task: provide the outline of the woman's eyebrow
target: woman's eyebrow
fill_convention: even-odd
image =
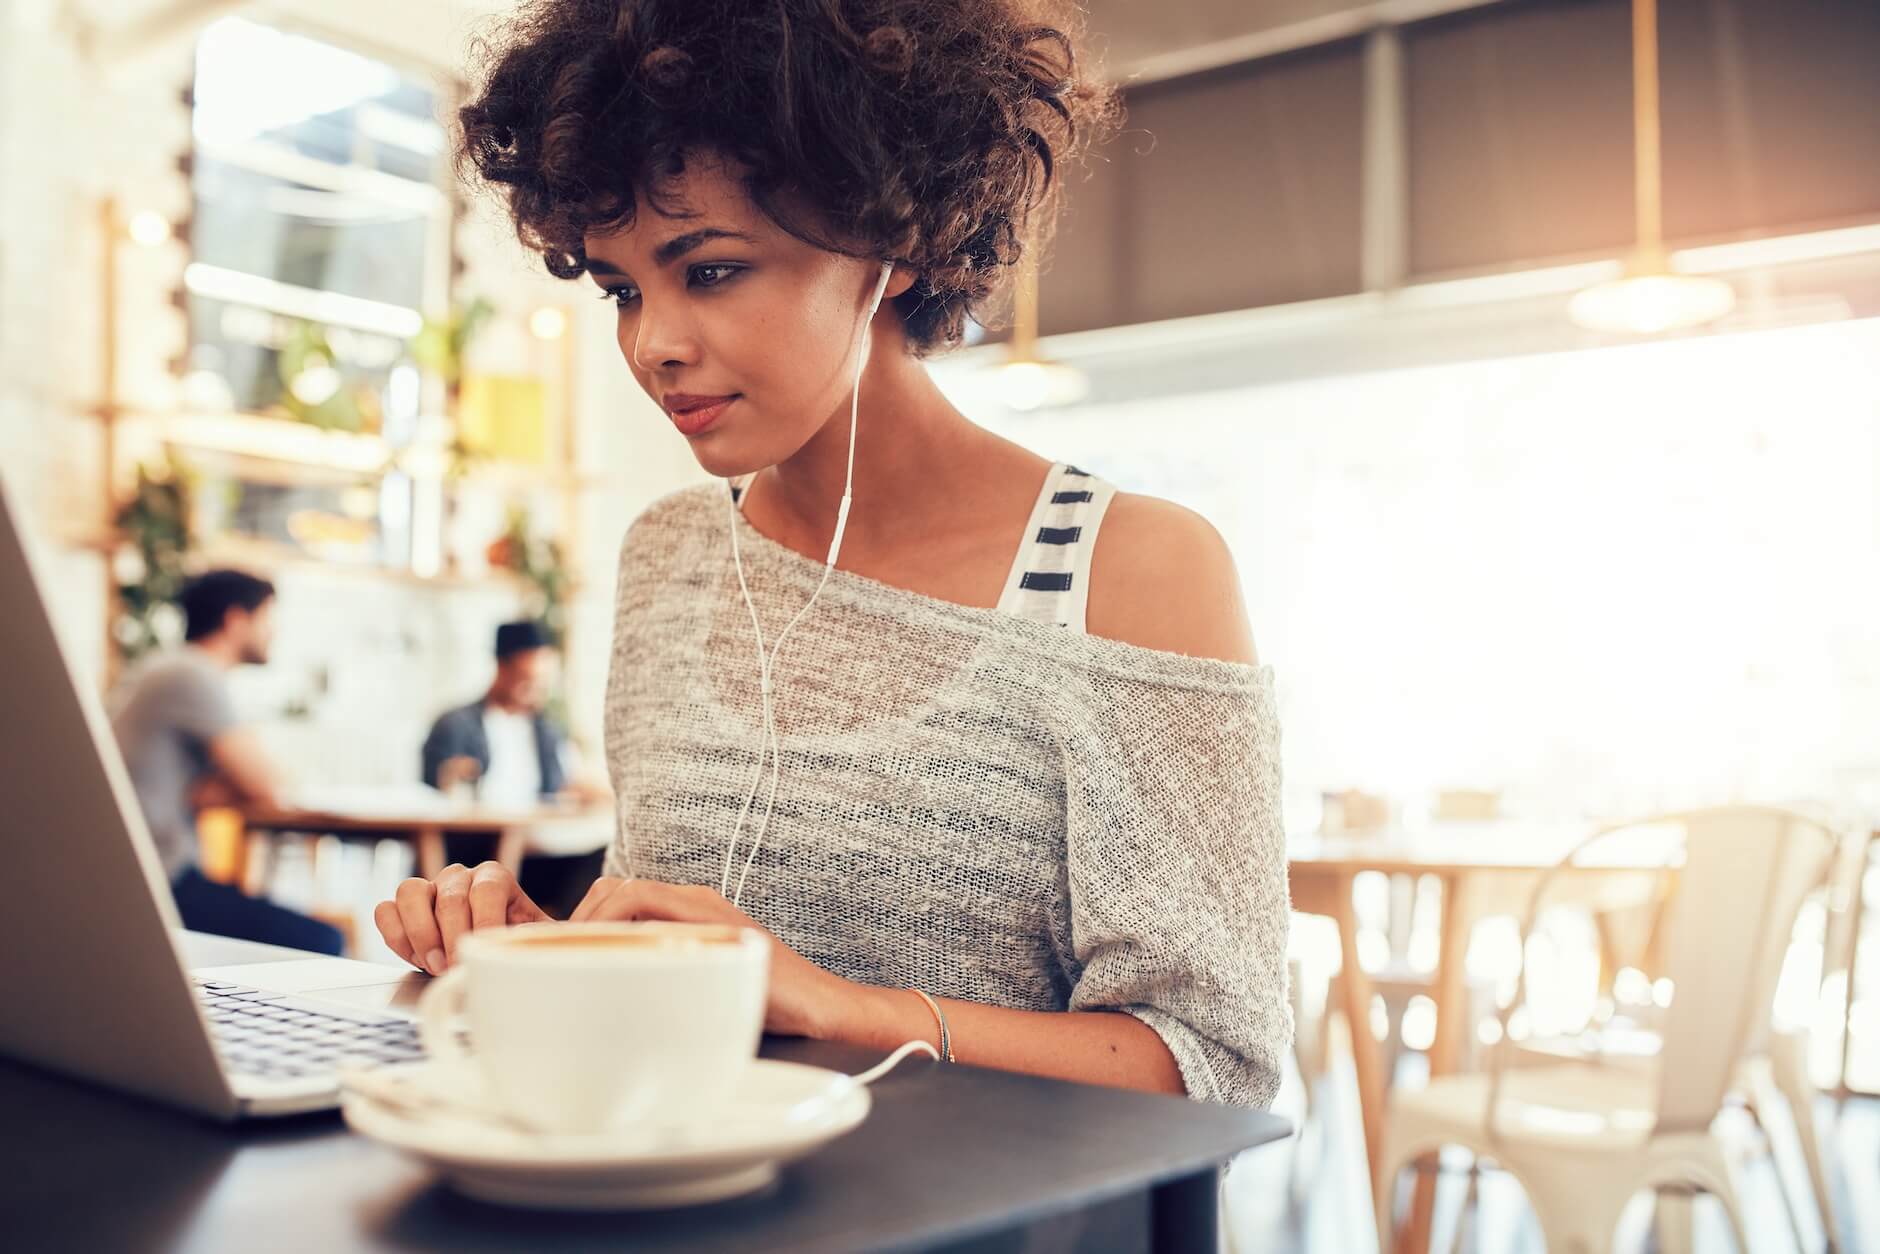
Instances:
[[[656,265],[663,267],[688,254],[707,242],[717,239],[730,239],[752,244],[760,241],[746,233],[723,228],[705,227],[677,236],[658,245],[653,254]],[[586,259],[586,270],[592,277],[628,278],[627,272],[604,258],[589,255]]]
[[[677,236],[657,246],[653,254],[655,263],[662,267],[684,256],[708,241],[716,239],[731,239],[753,244],[758,242],[753,236],[737,231],[712,227],[705,227]]]

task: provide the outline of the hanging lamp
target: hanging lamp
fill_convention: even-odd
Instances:
[[[1007,359],[998,369],[997,386],[999,395],[1006,408],[1022,411],[1073,404],[1089,394],[1089,382],[1083,372],[1072,366],[1043,358],[1038,351],[1038,250],[1035,241],[1026,247],[1020,259],[1014,297],[1014,326]]]
[[[1568,312],[1574,323],[1591,330],[1625,334],[1654,334],[1701,325],[1726,315],[1735,305],[1736,293],[1729,283],[1714,277],[1675,274],[1670,268],[1663,238],[1662,171],[1657,0],[1633,0],[1634,140],[1637,245],[1623,277],[1582,290],[1571,299]]]

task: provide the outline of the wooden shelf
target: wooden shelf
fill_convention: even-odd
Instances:
[[[393,461],[394,451],[379,435],[330,430],[288,419],[241,413],[228,414],[152,413],[125,410],[118,419],[124,426],[150,426],[164,443],[334,472],[369,474],[381,472]]]
[[[365,475],[381,473],[396,464],[399,454],[380,435],[329,430],[289,419],[247,413],[215,414],[120,412],[122,423],[148,425],[164,443],[323,472]],[[502,492],[529,491],[569,491],[583,478],[551,466],[486,459],[472,459],[458,481],[472,489]],[[448,453],[444,449],[426,450],[442,464]],[[92,411],[105,417],[105,406]]]
[[[411,570],[324,559],[273,542],[217,536],[199,545],[192,554],[194,564],[204,567],[229,566],[255,569],[262,573],[295,572],[338,578],[446,590],[502,589],[521,593],[533,586],[514,572],[494,569],[480,575],[443,574],[423,576]]]
[[[310,573],[342,579],[449,590],[502,589],[524,594],[532,589],[530,582],[514,572],[494,568],[480,575],[454,574],[422,575],[410,570],[325,559],[270,541],[223,536],[201,543],[191,551],[191,566],[197,570],[225,566],[254,570],[264,574],[286,571]],[[128,543],[115,533],[75,530],[53,532],[47,539],[51,548],[69,553],[92,553],[108,560]]]
[[[571,487],[571,476],[546,465],[478,459],[469,463],[460,480],[467,487],[497,491],[535,490],[562,491]]]

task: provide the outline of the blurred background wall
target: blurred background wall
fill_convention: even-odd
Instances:
[[[1039,283],[1039,354],[1071,369],[1075,387],[1058,398],[1012,382],[1008,318],[934,371],[967,412],[1027,444],[1208,513],[1237,552],[1262,650],[1280,676],[1292,821],[1310,827],[1323,790],[1383,791],[1413,809],[1439,788],[1484,787],[1537,810],[1614,813],[1691,800],[1807,794],[1873,800],[1880,785],[1880,506],[1880,163],[1867,119],[1880,115],[1880,10],[1864,0],[1665,0],[1665,224],[1677,265],[1730,280],[1736,309],[1699,332],[1641,339],[1584,331],[1565,313],[1572,293],[1619,272],[1633,234],[1627,7],[1617,0],[1385,4],[1095,1],[1092,47],[1126,88],[1130,127],[1076,179]],[[0,469],[49,542],[63,627],[101,682],[116,663],[114,588],[136,573],[118,517],[146,470],[177,463],[202,480],[192,561],[242,560],[278,578],[284,614],[277,665],[241,678],[242,697],[313,783],[405,780],[430,715],[481,690],[490,625],[541,604],[541,588],[498,543],[521,512],[529,540],[560,544],[569,653],[565,713],[590,749],[598,736],[615,549],[640,507],[701,474],[618,360],[609,310],[520,252],[493,205],[453,185],[443,129],[476,24],[506,7],[497,0],[418,4],[0,0]],[[210,116],[201,87],[203,48],[279,48],[277,36],[370,62],[357,97],[312,98],[275,116],[243,113],[240,73],[212,95],[235,111]],[[319,427],[320,373],[282,374],[311,329],[363,320],[327,366],[379,398],[357,431]],[[419,348],[480,300],[489,306],[450,383]],[[327,248],[294,214],[351,216],[365,243]],[[409,298],[307,305],[388,282],[415,249]],[[236,362],[257,353],[278,396],[252,406]],[[405,252],[368,238],[373,213],[406,222]],[[349,145],[322,155],[295,129],[341,128]],[[309,535],[264,536],[277,497]]]

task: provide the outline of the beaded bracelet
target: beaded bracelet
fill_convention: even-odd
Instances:
[[[949,1029],[944,1013],[936,1000],[920,989],[911,988],[907,991],[913,992],[925,1002],[936,1018],[939,1030],[939,1061],[951,1063],[955,1061],[951,1048]]]

